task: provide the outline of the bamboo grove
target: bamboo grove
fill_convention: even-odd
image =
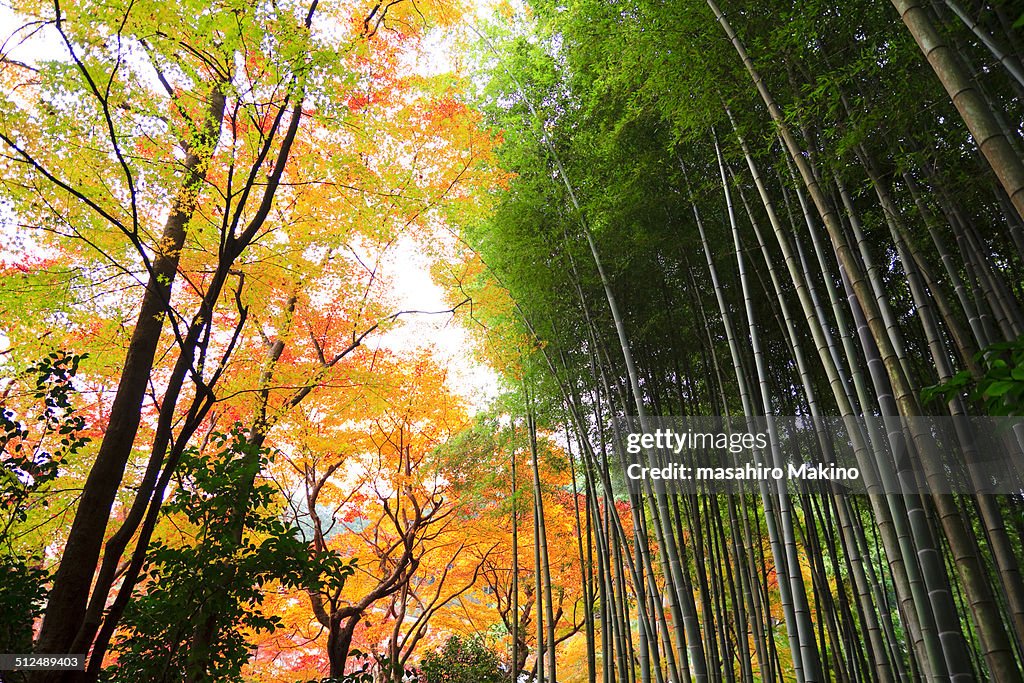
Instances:
[[[1022,415],[1024,379],[1024,10],[1009,0],[764,1],[534,0],[530,3],[137,0],[63,3],[20,0],[10,8],[18,23],[0,54],[0,320],[0,652],[83,655],[83,671],[0,671],[10,681],[585,682],[1017,681],[1024,679],[1024,503],[1019,492],[993,494],[972,468],[953,494],[923,418]],[[878,418],[850,437],[866,490],[764,484],[724,495],[624,486],[625,417],[647,432],[666,416],[723,416],[762,421]],[[390,289],[410,266],[395,252],[418,249],[443,292],[435,308],[401,307]],[[462,324],[455,363],[422,338],[402,348],[389,335],[417,318]],[[459,385],[474,362],[497,373],[497,395],[475,405]],[[877,454],[896,443],[920,457],[919,471]],[[832,436],[820,426],[806,437],[828,451]],[[44,56],[23,52],[40,35]]]
[[[585,493],[585,567],[589,681],[1020,680],[1024,671],[1020,505],[1017,495],[952,495],[933,485],[905,495],[794,492],[763,487],[759,495],[701,496],[632,492],[626,520],[615,514],[614,454],[623,444],[616,417],[673,415],[897,416],[1015,414],[1020,400],[1012,374],[1020,356],[1023,186],[1020,11],[1004,3],[722,3],[537,2],[532,29],[481,49],[492,74],[483,106],[505,137],[498,159],[516,175],[489,220],[467,231],[467,242],[516,302],[505,323],[538,340],[526,366],[549,420],[570,430]],[[551,657],[537,673],[551,682],[564,678]],[[904,475],[881,464],[877,484]],[[928,449],[920,434],[911,434],[912,448]]]

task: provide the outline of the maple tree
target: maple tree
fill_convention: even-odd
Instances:
[[[453,476],[432,458],[435,450],[467,423],[462,402],[445,387],[446,373],[428,361],[396,358],[381,350],[372,355],[372,376],[345,392],[325,392],[297,419],[281,447],[288,453],[275,477],[292,504],[294,516],[309,544],[309,555],[319,561],[330,560],[352,566],[352,574],[343,581],[304,586],[301,599],[305,608],[293,614],[299,633],[307,633],[310,619],[320,624],[323,638],[305,637],[304,651],[326,652],[330,676],[341,677],[349,666],[354,643],[360,659],[373,656],[377,667],[392,669],[399,678],[435,615],[473,587],[480,562],[473,553],[488,554],[481,540],[468,540],[461,525],[466,515],[449,484]],[[283,640],[261,643],[261,652],[280,651]]]
[[[5,194],[22,225],[34,227],[28,250],[49,254],[42,262],[28,254],[14,267],[25,276],[5,286],[5,306],[13,323],[4,331],[15,342],[7,357],[15,363],[50,343],[33,334],[34,319],[59,319],[78,349],[96,350],[82,380],[97,389],[97,451],[86,454],[88,476],[56,571],[36,650],[43,652],[93,649],[88,672],[94,676],[138,580],[167,489],[193,439],[219,423],[246,422],[251,446],[259,448],[283,412],[305,399],[367,336],[398,318],[373,297],[381,277],[371,260],[406,230],[429,224],[438,205],[458,197],[488,147],[488,136],[475,132],[471,114],[426,76],[400,75],[397,66],[429,25],[443,25],[458,15],[454,6],[409,3],[338,7],[310,4],[159,8],[135,2],[117,6],[22,4],[17,9],[52,29],[65,57],[36,64],[5,60]],[[30,293],[61,283],[61,295],[43,300]],[[211,620],[199,641],[214,639],[218,626]],[[242,492],[236,508],[244,511],[248,495]],[[119,486],[128,471],[131,486]]]

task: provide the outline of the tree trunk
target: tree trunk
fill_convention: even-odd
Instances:
[[[996,120],[990,107],[963,66],[956,52],[946,44],[934,25],[926,8],[920,0],[891,0],[894,6],[952,100],[975,142],[999,180],[1020,216],[1024,217],[1024,165]]]
[[[141,417],[142,404],[167,313],[183,244],[219,135],[225,108],[225,96],[218,84],[211,91],[197,145],[186,150],[183,161],[184,179],[164,226],[160,249],[155,256],[110,413],[104,437],[83,489],[58,569],[54,575],[46,611],[35,648],[38,654],[59,654],[68,652],[82,623],[92,581],[113,503],[135,440]],[[32,679],[39,682],[55,680],[60,676],[49,672],[40,672]]]

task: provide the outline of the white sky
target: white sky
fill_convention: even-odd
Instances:
[[[449,314],[433,315],[414,315],[402,316],[403,324],[368,343],[371,347],[379,345],[401,352],[428,351],[433,353],[438,363],[450,369],[449,384],[451,389],[468,400],[473,408],[483,408],[489,398],[496,397],[498,390],[498,377],[492,369],[474,359],[473,352],[475,343],[466,329]],[[391,294],[397,301],[397,310],[442,311],[448,308],[442,288],[431,279],[428,261],[411,238],[403,237],[398,242],[385,262],[387,273],[391,278]]]

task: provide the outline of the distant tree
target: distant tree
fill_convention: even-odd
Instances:
[[[427,654],[423,659],[421,667],[427,683],[504,683],[509,680],[508,674],[500,669],[497,654],[490,650],[477,638],[465,639],[452,635],[441,649]]]

